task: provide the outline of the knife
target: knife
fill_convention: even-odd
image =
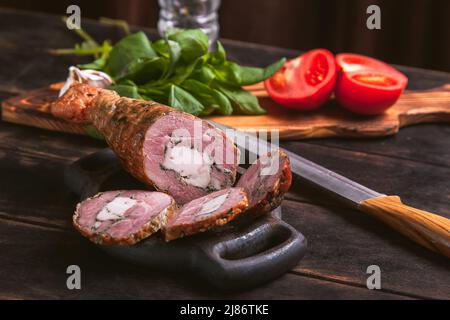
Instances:
[[[405,205],[398,196],[389,196],[372,190],[287,150],[282,149],[289,155],[292,173],[303,182],[315,187],[337,198],[348,206],[373,216],[422,246],[450,258],[450,219]],[[252,152],[256,150],[272,150],[281,149],[276,145],[262,139],[257,138],[255,134],[243,132],[215,122],[207,120],[214,126],[226,132],[227,136],[231,137],[242,152]]]

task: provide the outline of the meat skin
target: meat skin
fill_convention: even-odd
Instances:
[[[163,193],[134,190],[130,191],[120,190],[122,191],[111,191],[98,194],[85,200],[77,205],[73,218],[73,225],[81,234],[96,244],[107,245],[132,245],[146,238],[159,230],[174,213],[176,208],[175,201],[169,196]],[[127,211],[127,214],[124,219],[117,222],[106,222],[107,227],[102,230],[94,228],[98,214],[106,205],[119,196],[125,196],[138,199],[140,202],[139,206],[144,206],[144,212],[136,212],[136,205]],[[109,231],[114,228],[114,224],[127,223],[127,227],[133,231],[124,235],[116,236]],[[168,204],[162,206],[155,201],[155,197],[164,197],[163,201]],[[146,214],[143,221],[139,221],[141,214]],[[156,210],[153,215],[146,210]],[[138,228],[136,230],[136,223]]]
[[[199,233],[227,223],[235,218],[246,210],[248,205],[248,201],[247,196],[244,190],[239,188],[229,188],[212,193],[188,203],[180,209],[169,219],[167,223],[162,229],[166,241],[174,240],[182,237]],[[198,210],[209,201],[226,193],[229,193],[224,203],[218,208],[209,214],[203,215],[198,215]]]
[[[231,187],[235,181],[239,156],[239,151],[223,132],[215,128],[208,123],[192,115],[177,111],[170,107],[155,102],[132,99],[120,96],[110,90],[94,88],[84,84],[73,84],[65,94],[52,105],[51,110],[54,115],[68,120],[86,124],[90,123],[104,136],[105,140],[121,161],[125,170],[136,178],[150,187],[169,193],[168,186],[174,191],[172,195],[180,205],[198,197],[219,189],[194,189],[183,181],[181,177],[176,176],[176,180],[173,173],[169,174],[170,184],[162,183],[162,177],[158,166],[147,166],[148,157],[152,157],[153,145],[145,144],[147,132],[151,133],[150,139],[158,142],[160,137],[154,135],[154,131],[159,132],[159,128],[154,128],[159,119],[166,120],[165,118],[181,119],[190,125],[196,121],[202,123],[203,128],[213,130],[215,135],[224,141],[224,145],[232,146],[224,149],[229,153],[233,154],[234,163],[224,165],[220,172],[216,170],[213,174],[215,179],[220,182],[220,188]]]
[[[271,211],[280,205],[284,197],[284,195],[289,189],[292,183],[292,174],[288,155],[283,150],[278,150],[277,153],[279,157],[278,167],[276,173],[270,176],[261,176],[261,157],[251,165],[245,174],[241,176],[236,186],[244,189],[247,193],[249,200],[249,207],[245,214],[248,215],[261,215]],[[273,156],[269,154],[262,156],[267,158]]]
[[[69,93],[64,95],[54,102],[51,106],[51,112],[54,116],[59,118],[63,118],[68,121],[76,123],[85,124],[89,124],[88,113],[87,111],[90,107],[93,99],[103,90],[96,87],[94,87],[81,84],[74,84],[70,89]]]

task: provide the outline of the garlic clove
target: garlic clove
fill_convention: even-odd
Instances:
[[[96,70],[86,69],[88,70],[81,70],[77,67],[71,66],[69,69],[69,74],[67,79],[64,85],[59,92],[59,96],[62,96],[69,88],[72,84],[77,83],[84,83],[92,86],[101,88],[105,88],[112,84],[113,82],[112,78],[107,74],[103,72]]]

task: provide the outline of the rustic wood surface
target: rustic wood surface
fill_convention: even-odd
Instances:
[[[403,127],[421,123],[450,123],[450,83],[432,90],[405,92],[396,104],[383,114],[375,117],[358,116],[341,108],[332,100],[325,106],[313,112],[297,112],[283,108],[270,99],[262,83],[246,88],[259,98],[261,105],[267,110],[267,114],[253,116],[243,115],[221,116],[209,116],[208,118],[219,123],[247,132],[269,132],[273,130],[277,131],[281,140],[293,140],[330,137],[348,137],[357,138],[378,137],[396,134]],[[57,93],[64,83],[56,83],[46,87],[29,91],[6,100],[2,104],[2,119],[8,122],[27,125],[50,130],[79,134],[86,134],[85,127],[53,117],[50,112],[50,104],[57,99]]]
[[[63,185],[63,169],[74,160],[104,147],[103,143],[87,137],[55,132],[0,122],[0,279],[0,298],[20,299],[27,298],[137,298],[160,299],[195,298],[310,299],[373,299],[450,298],[450,263],[448,259],[427,250],[401,236],[373,218],[343,205],[313,190],[296,183],[283,204],[283,218],[308,237],[309,247],[306,256],[295,269],[275,281],[251,290],[224,293],[218,292],[185,275],[168,274],[125,264],[95,249],[73,230],[69,221],[77,200]],[[450,217],[450,125],[428,124],[405,128],[392,137],[359,140],[331,139],[285,142],[283,146],[311,160],[385,194],[399,194],[405,204]],[[32,14],[0,9],[0,64],[0,100],[63,79],[68,65],[75,62],[75,58],[48,56],[46,49],[71,46],[78,39],[62,25],[58,17],[39,14]],[[295,56],[298,52],[229,41],[224,41],[231,58],[245,64],[262,65],[282,56]],[[402,67],[410,79],[410,88],[426,90],[448,83],[450,74]],[[69,291],[66,287],[66,266],[77,263],[82,269],[82,290]],[[381,290],[367,290],[366,285],[368,265],[379,265],[382,271]],[[83,19],[84,27],[97,36],[116,38],[120,32]]]

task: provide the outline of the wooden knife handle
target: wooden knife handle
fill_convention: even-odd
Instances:
[[[450,258],[450,219],[405,205],[398,196],[383,196],[376,198],[370,199],[362,202],[359,207],[362,211],[370,214],[381,220],[404,235],[421,245],[429,249],[444,255]]]

